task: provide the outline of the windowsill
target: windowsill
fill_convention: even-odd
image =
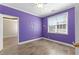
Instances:
[[[59,32],[56,33],[52,32],[54,33],[47,32],[50,34],[59,34],[64,35],[68,35],[68,33],[57,33]]]

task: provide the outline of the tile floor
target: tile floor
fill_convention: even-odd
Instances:
[[[6,38],[8,39],[4,39],[4,49],[1,51],[0,52],[1,55],[74,55],[75,53],[75,49],[74,48],[63,45],[53,42],[43,39],[35,41],[21,45],[18,45],[17,43],[17,39],[15,38]]]

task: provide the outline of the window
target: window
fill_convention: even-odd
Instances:
[[[48,33],[57,33],[64,34],[68,34],[68,12],[64,12],[66,13],[59,14],[48,18]]]

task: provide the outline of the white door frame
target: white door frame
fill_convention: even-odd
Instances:
[[[19,17],[13,16],[12,15],[0,14],[2,18],[1,18],[3,21],[3,17],[11,17],[9,16],[16,18],[17,18],[18,22],[18,26],[17,24],[18,28],[18,33],[17,34],[18,38],[17,36],[18,40],[18,45],[20,43],[19,40]],[[4,46],[3,43],[3,38],[2,41],[2,47]],[[0,49],[2,50],[4,48]],[[3,36],[2,35],[2,37],[3,37]]]

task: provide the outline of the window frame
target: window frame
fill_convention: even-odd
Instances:
[[[54,16],[48,17],[48,33],[65,34],[68,35],[68,12],[61,13],[62,14],[54,15]],[[60,23],[59,25],[58,24],[56,24],[55,32],[51,32],[49,28],[49,22],[50,22],[50,20],[56,19],[54,21],[57,21],[58,22],[58,19],[57,18],[59,18],[59,16],[62,17],[61,15],[63,15],[63,17],[65,16],[66,18],[65,18],[65,22],[64,23]],[[57,25],[60,27],[60,24],[61,24],[61,25],[63,29],[57,29]],[[64,24],[66,27],[65,27],[66,29],[64,29]],[[62,18],[63,19],[63,18]],[[64,20],[63,21],[64,21]],[[63,31],[62,31],[63,30]],[[65,32],[64,32],[65,31]]]

